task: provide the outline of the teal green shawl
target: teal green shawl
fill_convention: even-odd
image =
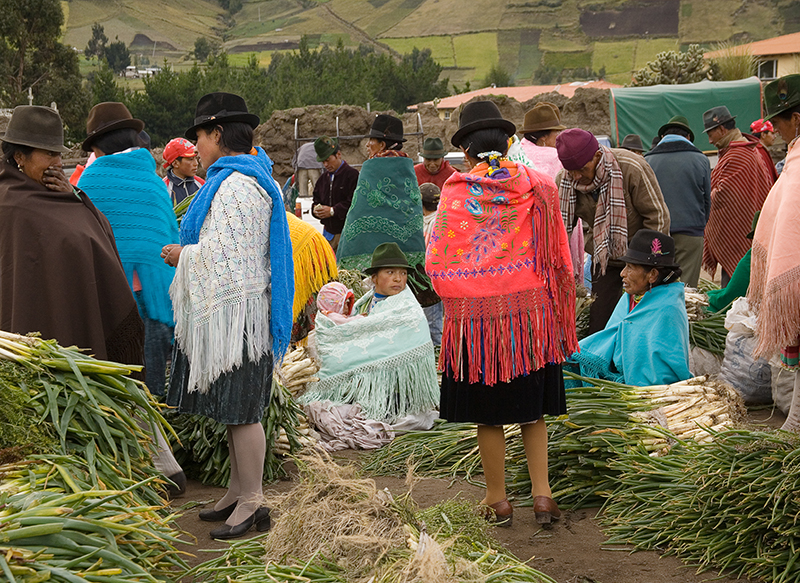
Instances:
[[[423,233],[423,218],[421,197],[412,161],[405,157],[384,157],[369,159],[363,164],[356,189],[347,216],[337,251],[337,262],[342,269],[363,271],[371,265],[371,257],[375,248],[382,243],[395,242],[405,254],[412,267],[425,264],[425,245]]]
[[[401,292],[378,302],[367,316],[353,318],[346,323],[338,325],[321,313],[317,314],[315,343],[322,365],[318,373],[319,382],[313,383],[301,399],[302,403],[329,400],[338,405],[359,403],[366,418],[391,422],[407,415],[431,410],[438,404],[439,392],[434,353],[426,318],[409,287]],[[363,305],[369,305],[374,295],[370,292],[358,300],[352,313],[358,313]]]
[[[623,294],[604,330],[591,335],[580,342],[580,352],[573,355],[570,360],[579,364],[581,375],[605,379],[636,386],[644,386],[675,383],[692,377],[688,367],[689,343],[688,319],[685,307],[684,285],[681,281],[656,287],[645,293],[638,305],[630,312],[630,295]]]

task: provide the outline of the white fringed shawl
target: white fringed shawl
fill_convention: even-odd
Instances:
[[[183,247],[170,291],[174,307],[176,324],[175,331],[176,341],[190,362],[188,391],[206,393],[214,381],[224,372],[229,372],[242,364],[245,346],[249,360],[255,362],[271,351],[270,320],[270,299],[269,228],[272,204],[269,196],[254,178],[235,172],[220,185],[200,232],[199,243]]]

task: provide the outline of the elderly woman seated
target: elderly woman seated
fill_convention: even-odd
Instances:
[[[627,263],[622,272],[624,293],[605,328],[580,342],[580,352],[573,355],[571,360],[579,365],[581,375],[639,386],[671,383],[691,378],[688,365],[689,343],[688,319],[685,307],[684,284],[677,280],[682,272],[674,261],[674,242],[671,237],[649,229],[641,229],[631,239],[627,252],[621,259]]]
[[[433,348],[425,315],[407,284],[409,263],[396,243],[384,243],[374,250],[371,267],[365,269],[372,279],[375,288],[355,302],[352,313],[367,316],[349,319],[338,324],[322,311],[316,317],[316,348],[323,364],[318,374],[319,379],[302,398],[303,403],[328,400],[336,404],[360,404],[365,418],[392,422],[405,416],[432,410],[438,402],[438,387]]]

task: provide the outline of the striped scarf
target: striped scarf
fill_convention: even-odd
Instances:
[[[608,261],[622,256],[626,252],[628,240],[627,223],[627,213],[623,188],[623,176],[619,164],[610,149],[600,145],[602,156],[597,165],[594,180],[589,185],[583,185],[573,180],[568,172],[563,173],[559,188],[561,212],[567,231],[571,234],[572,226],[575,221],[575,210],[577,199],[577,192],[590,193],[599,190],[593,228],[594,252],[593,256],[595,265],[599,265],[602,274],[605,274]]]

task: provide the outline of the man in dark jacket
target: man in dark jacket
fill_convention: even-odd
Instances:
[[[665,201],[670,211],[670,234],[675,242],[676,262],[680,265],[682,272],[681,280],[691,287],[697,287],[703,255],[703,237],[711,206],[710,164],[707,157],[693,145],[694,135],[685,116],[675,116],[660,128],[658,134],[660,141],[645,157],[655,173]]]
[[[325,136],[315,139],[314,146],[318,161],[322,162],[325,172],[317,181],[313,191],[312,213],[324,226],[323,234],[336,252],[339,241],[358,181],[359,172],[344,161],[339,147],[338,140]]]

